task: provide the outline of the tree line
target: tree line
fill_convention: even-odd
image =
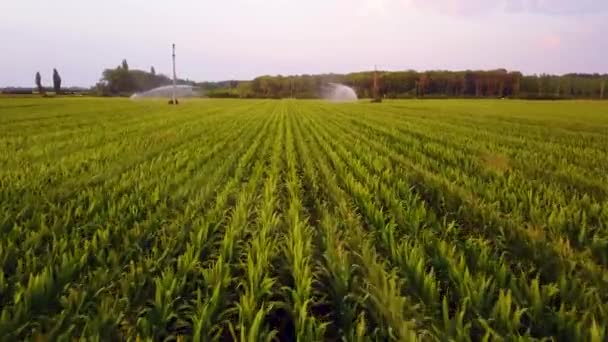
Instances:
[[[500,69],[485,71],[429,71],[423,72],[411,71],[379,71],[379,91],[381,96],[387,98],[416,98],[477,97],[500,98],[504,97],[538,99],[597,98],[605,98],[608,74],[568,74],[559,76],[553,75],[524,75],[519,72]],[[344,74],[333,74],[286,76],[260,76],[251,81],[228,81],[221,84],[200,84],[211,97],[294,98],[318,98],[324,85],[331,82],[344,84],[353,88],[360,98],[370,98],[373,94],[373,71]]]
[[[608,74],[528,75],[524,75],[520,72],[498,69],[492,70],[440,71],[378,71],[380,97],[388,98],[504,98],[502,97],[537,99],[599,98],[606,98]],[[251,98],[319,98],[324,87],[329,83],[339,83],[352,87],[360,98],[370,98],[373,94],[373,71],[364,71],[345,74],[328,74],[285,76],[261,76],[249,81],[196,82],[180,79],[176,82],[200,87],[203,95],[210,97]],[[98,95],[115,96],[126,96],[158,87],[171,84],[172,80],[168,76],[156,73],[154,66],[148,71],[130,69],[126,60],[115,68],[103,70],[101,79],[93,89]]]
[[[504,69],[490,70],[442,71],[379,71],[379,95],[386,98],[487,98],[564,99],[580,98],[597,99],[608,98],[608,74],[585,74],[577,73],[562,75],[524,75],[517,71],[508,71]],[[370,98],[373,94],[373,71],[364,71],[345,74],[329,74],[282,76],[261,76],[249,81],[234,80],[215,82],[195,82],[190,80],[178,79],[176,83],[196,86],[200,88],[203,96],[214,97],[241,98],[319,98],[325,86],[329,83],[339,83],[352,87],[360,98]],[[117,67],[103,70],[101,80],[91,89],[89,93],[104,96],[126,96],[158,87],[172,84],[171,78],[162,74],[157,74],[153,66],[149,71],[130,69],[127,61],[123,60]],[[53,69],[53,89],[56,94],[62,94],[62,80],[57,69]],[[42,84],[42,76],[38,71],[35,76],[35,82],[38,93],[45,95],[48,89]]]

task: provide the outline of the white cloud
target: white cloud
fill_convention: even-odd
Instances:
[[[408,3],[413,6],[420,9],[437,11],[445,14],[458,15],[470,15],[499,10],[505,11],[513,13],[522,12],[541,14],[571,15],[601,13],[608,11],[608,1],[602,0],[494,0],[409,0]]]
[[[555,14],[568,15],[595,13],[608,11],[608,2],[603,0],[524,0],[506,0],[507,4],[514,7],[518,7],[522,10],[534,13]]]

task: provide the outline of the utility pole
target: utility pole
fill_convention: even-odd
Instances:
[[[173,71],[173,87],[172,100],[171,104],[175,105],[177,104],[176,91],[176,67],[175,62],[176,58],[175,51],[175,44],[172,44],[172,51]]]

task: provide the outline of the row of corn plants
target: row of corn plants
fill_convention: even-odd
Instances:
[[[608,135],[601,127],[608,127],[599,104],[577,104],[597,113],[581,113],[587,123],[561,108],[548,103],[473,101],[386,101],[382,105],[321,103],[316,101],[192,100],[171,108],[158,101],[133,102],[113,99],[58,99],[43,106],[38,98],[0,101],[0,189],[0,340],[89,340],[390,341],[564,340],[573,341],[605,341],[608,336],[608,253],[606,164]]]

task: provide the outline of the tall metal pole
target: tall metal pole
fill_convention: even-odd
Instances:
[[[383,102],[382,101],[381,96],[380,97],[379,90],[378,77],[377,66],[374,66],[373,81],[373,97],[372,102],[377,103]]]
[[[172,46],[172,50],[173,70],[173,87],[172,102],[174,105],[177,104],[176,93],[176,74],[175,57],[176,59],[175,50],[175,44],[173,44]]]
[[[378,99],[379,95],[378,94],[378,83],[377,70],[377,66],[374,66],[373,85],[373,95],[374,99]]]

